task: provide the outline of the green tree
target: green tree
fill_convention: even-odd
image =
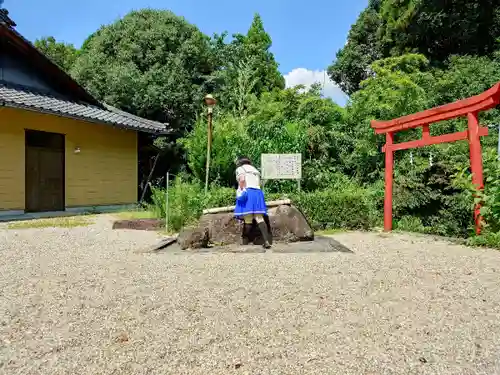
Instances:
[[[111,25],[104,26],[86,40],[79,56],[72,70],[73,75],[96,97],[120,108],[146,118],[170,123],[173,128],[181,132],[190,127],[199,109],[205,90],[206,77],[213,71],[209,39],[193,25],[169,11],[147,9],[132,12]]]
[[[78,55],[78,51],[72,44],[68,44],[63,42],[57,42],[53,36],[37,39],[34,43],[35,47],[38,49],[66,72],[70,71],[74,64]]]
[[[483,56],[452,56],[449,60],[445,69],[433,72],[435,79],[432,92],[433,100],[433,106],[449,103],[479,94],[487,90],[500,81],[500,61]],[[469,151],[467,142],[457,142],[442,148],[435,148],[440,151],[439,158],[451,165],[469,167]],[[500,114],[497,108],[480,114],[480,121],[482,125],[496,125],[490,132],[491,136],[482,138],[482,144],[485,150],[496,149],[498,136],[496,128],[500,121]],[[467,126],[466,118],[434,124],[431,128],[435,134],[442,134],[465,130]]]
[[[337,135],[337,124],[344,118],[344,110],[330,99],[321,98],[318,90],[303,92],[301,86],[296,88],[263,93],[260,98],[253,96],[248,100],[246,113],[236,115],[231,111],[217,111],[214,116],[213,148],[210,181],[217,181],[226,186],[234,183],[234,158],[239,155],[248,155],[258,166],[261,153],[302,153],[304,160],[304,188],[312,190],[320,186],[325,188],[330,182],[331,174],[338,170],[339,161],[336,157],[339,143],[332,140],[342,138]],[[205,172],[207,132],[206,134],[206,118],[200,118],[191,132],[180,141],[187,151],[188,166],[196,178],[202,180]],[[267,186],[276,188],[276,183]],[[288,189],[286,181],[282,187]],[[328,163],[333,160],[330,167]]]
[[[328,73],[332,80],[337,83],[344,92],[350,95],[359,89],[359,84],[369,76],[368,66],[374,61],[383,58],[377,38],[377,32],[381,22],[378,12],[378,3],[372,3],[361,13],[356,22],[351,28],[345,46],[337,52],[336,59],[328,68]]]
[[[371,120],[388,120],[429,108],[431,104],[431,97],[428,92],[432,81],[428,60],[422,55],[409,54],[397,57],[378,60],[370,65],[371,76],[361,83],[361,89],[351,96],[351,102],[347,109],[347,126],[345,130],[352,142],[350,150],[346,153],[343,162],[345,173],[352,173],[358,178],[365,181],[373,181],[379,178],[383,167],[383,154],[379,151],[385,142],[384,137],[376,136],[370,125]],[[415,136],[414,132],[399,134],[397,139],[402,140]]]
[[[328,69],[330,76],[346,93],[351,94],[359,89],[359,84],[369,76],[368,66],[376,60],[409,53],[420,53],[425,55],[433,66],[442,67],[451,55],[466,55],[489,56],[499,47],[497,39],[500,32],[500,8],[497,0],[371,0],[368,6],[360,15],[351,28],[346,45],[337,54],[336,59]]]
[[[270,50],[272,43],[271,38],[264,28],[262,19],[259,14],[255,14],[250,28],[245,36],[236,34],[234,41],[236,48],[242,50],[244,56],[253,58],[253,65],[259,78],[255,90],[258,93],[270,91],[276,88],[284,89],[285,85],[285,81],[278,69],[278,64],[275,60],[273,54]]]
[[[451,57],[443,70],[432,69],[429,62],[423,55],[407,54],[376,61],[370,65],[371,77],[361,83],[361,89],[351,96],[351,102],[347,108],[347,122],[343,131],[351,142],[348,151],[342,159],[343,173],[352,175],[364,182],[376,182],[383,178],[384,160],[380,150],[385,142],[384,136],[376,136],[370,126],[371,119],[388,120],[481,93],[500,80],[498,62],[494,58],[471,56]],[[455,235],[466,236],[472,223],[471,193],[454,185],[454,175],[457,169],[466,169],[469,165],[468,142],[456,142],[448,144],[436,145],[414,150],[395,152],[394,217],[402,223],[413,223],[422,230],[442,235]],[[466,127],[466,120],[462,118],[431,124],[431,134],[435,135],[463,131]],[[420,129],[397,133],[396,142],[421,138]],[[484,124],[497,124],[500,119],[495,109],[482,115],[480,121]],[[493,137],[484,137],[482,141],[485,152],[496,147],[497,135],[495,129]]]
[[[259,80],[257,73],[254,69],[254,59],[252,59],[234,62],[228,61],[224,68],[215,72],[210,81],[212,83],[217,82],[214,89],[220,105],[224,108],[232,112],[236,115],[242,115],[246,113],[246,105],[255,95],[255,88]]]
[[[352,95],[350,105],[348,109],[351,121],[359,124],[357,130],[361,127],[371,132],[370,121],[374,119],[381,120],[388,120],[419,111],[428,108],[431,102],[428,90],[433,78],[429,70],[429,62],[423,55],[413,54],[406,55],[378,60],[370,65],[371,76],[361,83],[361,89]]]
[[[388,53],[399,54],[411,51],[423,53],[433,62],[444,62],[452,55],[464,55],[468,54],[481,56],[491,54],[497,47],[497,40],[500,30],[500,8],[497,0],[403,0],[384,0],[381,9],[382,24],[379,34]]]
[[[444,104],[482,93],[500,81],[500,55],[496,58],[491,58],[484,56],[451,56],[446,63],[445,69],[436,71],[435,75],[436,79],[436,93],[435,104],[438,105]]]
[[[272,45],[271,37],[265,30],[260,16],[256,13],[247,34],[234,34],[231,43],[225,43],[226,33],[215,35],[212,42],[214,58],[218,67],[210,79],[217,95],[221,100],[222,106],[240,113],[244,110],[243,102],[253,95],[259,96],[274,89],[283,89],[285,85],[284,78],[278,70],[278,65],[270,49]]]

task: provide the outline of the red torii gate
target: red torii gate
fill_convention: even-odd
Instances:
[[[386,134],[386,143],[382,150],[385,154],[385,189],[384,212],[384,231],[391,231],[392,225],[393,166],[394,162],[393,153],[396,151],[436,144],[452,142],[463,140],[468,140],[470,153],[470,163],[472,175],[472,181],[478,190],[483,189],[483,170],[480,137],[488,135],[488,128],[479,126],[478,113],[496,107],[500,101],[500,82],[482,94],[424,111],[387,121],[372,121],[371,126],[377,134]],[[468,123],[468,129],[464,131],[437,136],[430,136],[430,124],[467,115]],[[401,131],[418,127],[422,127],[422,139],[400,143],[394,143],[394,134]],[[480,205],[475,205],[474,216],[476,232],[480,233],[481,220],[480,211]]]

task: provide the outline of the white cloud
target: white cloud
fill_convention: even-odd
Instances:
[[[304,85],[307,89],[314,83],[319,82],[323,87],[323,96],[332,98],[337,103],[343,107],[347,101],[347,96],[342,91],[329,77],[325,71],[314,71],[303,68],[296,68],[284,76],[287,88],[299,85]]]

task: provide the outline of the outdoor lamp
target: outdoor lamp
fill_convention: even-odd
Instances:
[[[216,100],[211,94],[207,94],[204,98],[204,101],[207,106],[212,107],[216,104]]]
[[[204,102],[207,107],[208,107],[209,111],[209,113],[211,112],[213,107],[215,106],[217,101],[216,100],[211,94],[207,94],[204,98]]]

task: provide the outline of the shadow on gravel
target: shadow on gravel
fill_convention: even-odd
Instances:
[[[202,254],[213,253],[228,253],[243,254],[266,253],[327,253],[340,252],[353,254],[354,252],[336,240],[332,238],[324,236],[315,236],[314,241],[309,241],[289,243],[275,243],[271,249],[266,250],[260,246],[254,245],[250,245],[244,246],[240,245],[214,246],[206,248],[182,250],[173,238],[168,238],[162,241],[163,246],[155,246],[149,249],[138,252],[145,253],[154,253],[158,254],[162,253],[177,254],[193,254],[198,253]]]

